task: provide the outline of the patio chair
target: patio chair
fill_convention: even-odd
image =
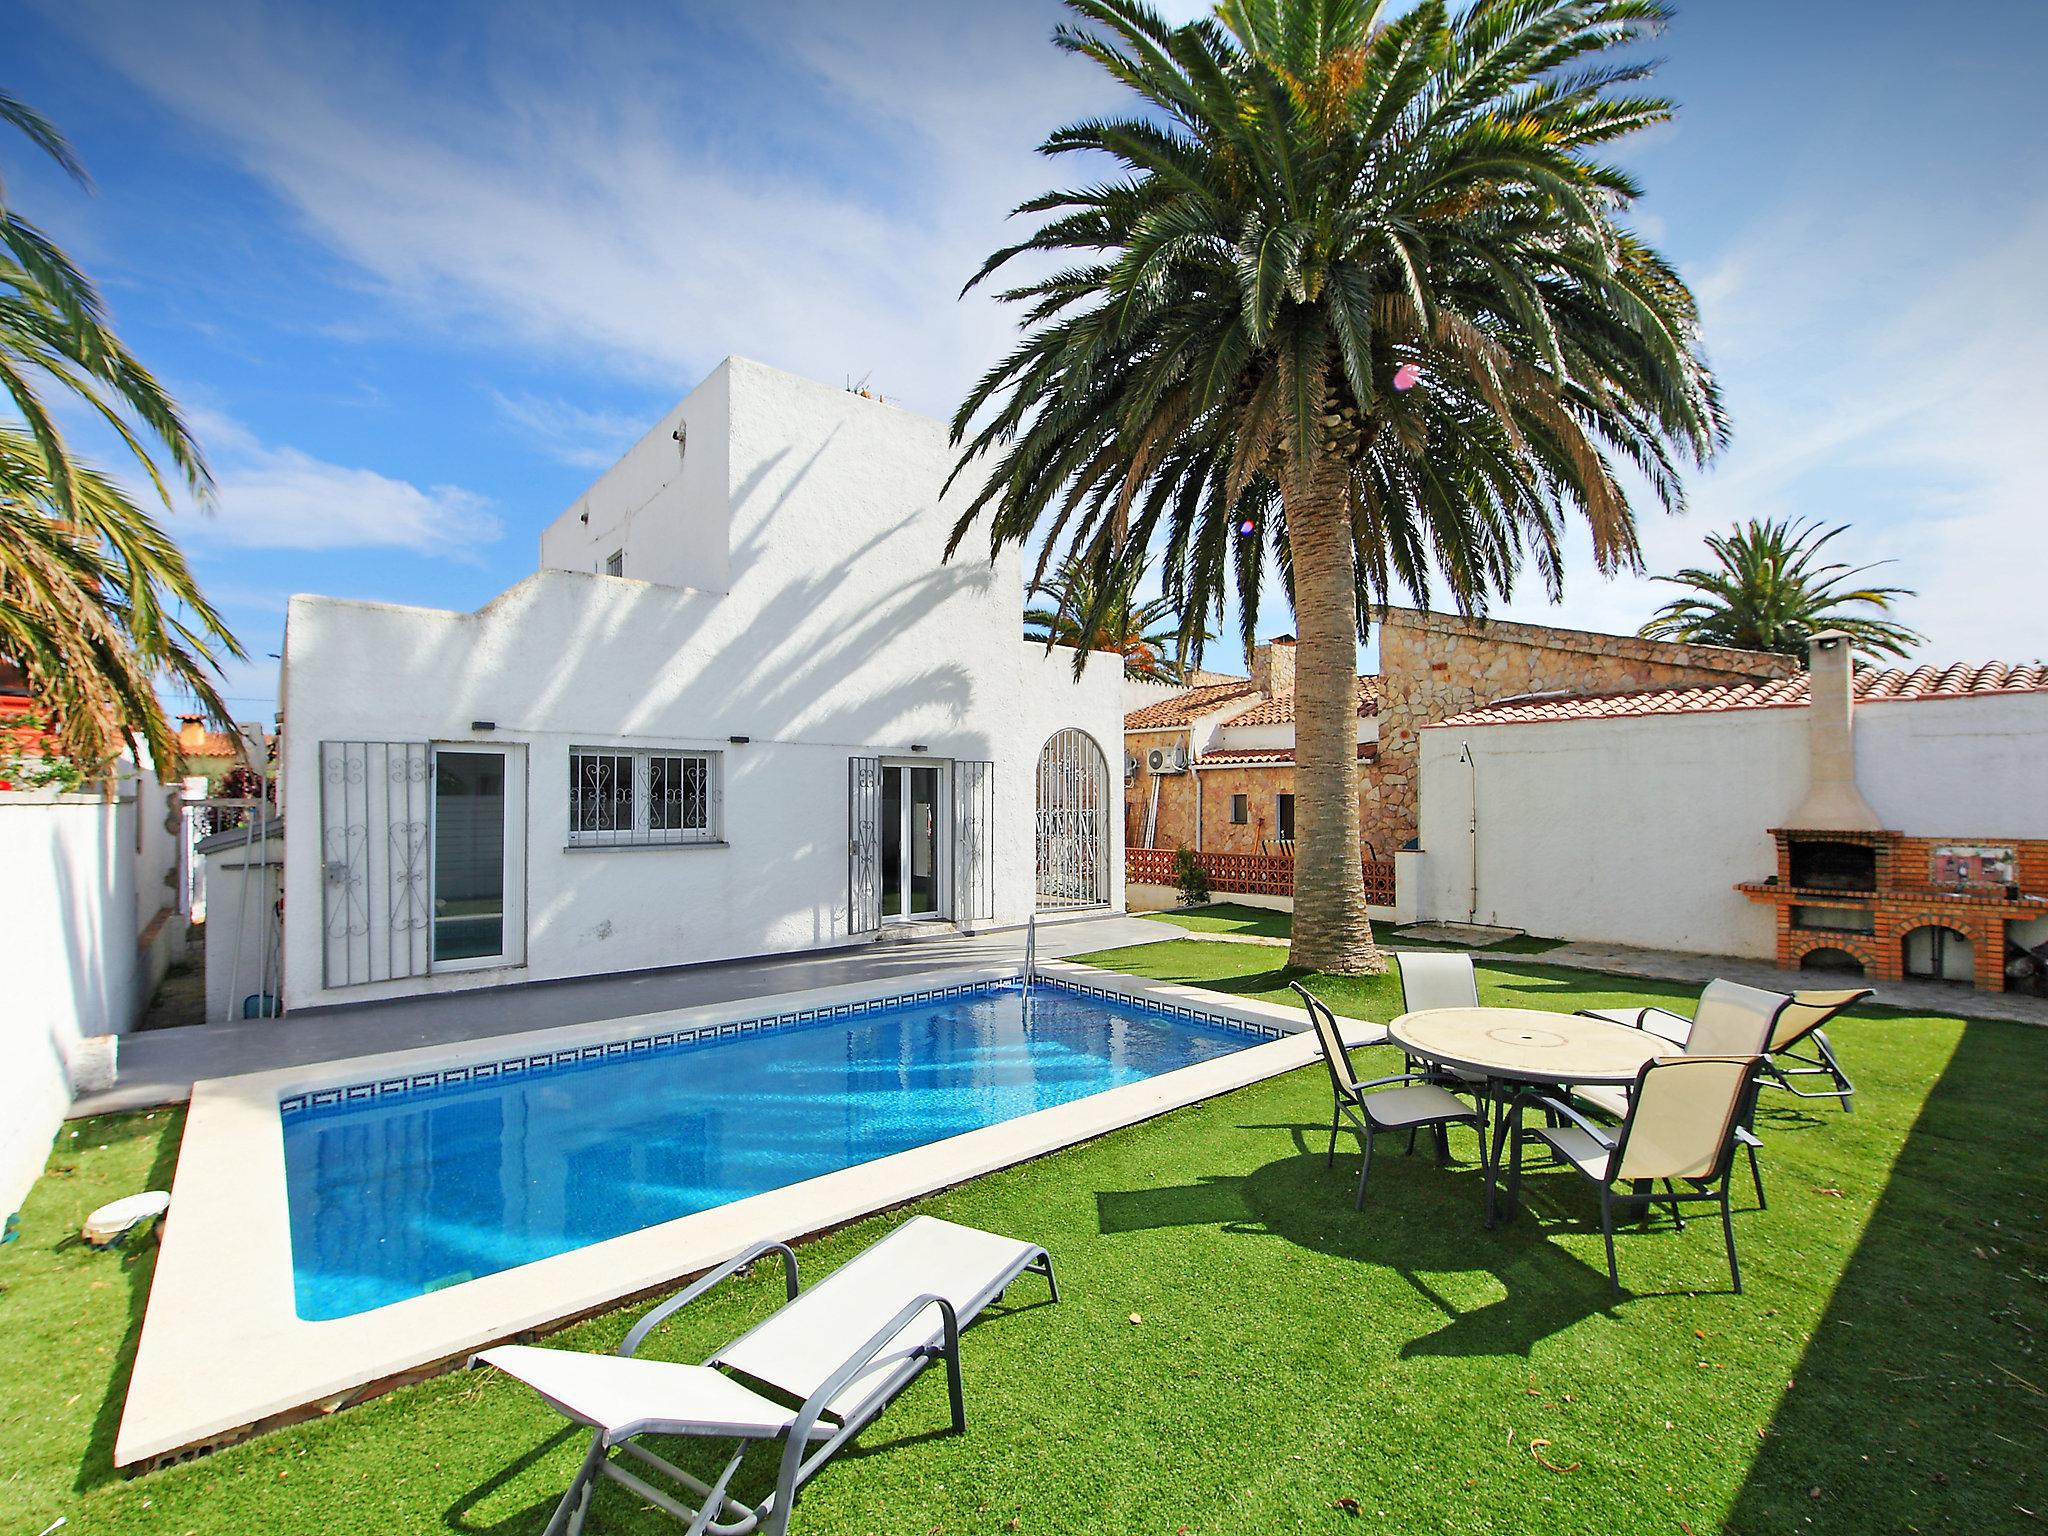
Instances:
[[[918,1215],[812,1286],[800,1291],[796,1254],[783,1243],[764,1242],[712,1271],[635,1323],[614,1356],[519,1345],[495,1347],[474,1357],[523,1381],[559,1412],[594,1431],[588,1451],[546,1529],[545,1536],[575,1536],[583,1527],[596,1477],[605,1476],[684,1523],[691,1536],[783,1536],[800,1488],[935,1360],[946,1361],[954,1432],[966,1430],[958,1336],[1026,1271],[1044,1275],[1058,1301],[1051,1261],[1042,1247]],[[699,1366],[638,1359],[636,1353],[652,1330],[725,1279],[772,1252],[783,1259],[787,1304]],[[707,1437],[740,1442],[714,1481],[708,1484],[635,1442],[645,1434]],[[755,1441],[784,1443],[773,1494],[751,1507],[730,1492],[734,1477]],[[695,1506],[652,1485],[613,1458],[614,1450],[663,1475],[699,1501]]]
[[[1692,1020],[1658,1007],[1627,1010],[1581,1010],[1582,1015],[1645,1029],[1675,1044],[1688,1056],[1735,1056],[1766,1055],[1783,1016],[1794,1000],[1790,996],[1717,978],[1705,988]],[[1754,1132],[1754,1099],[1739,1117],[1737,1136],[1747,1155],[1759,1209],[1767,1205],[1758,1154],[1761,1142]],[[1574,1090],[1573,1096],[1583,1104],[1618,1120],[1626,1115],[1631,1088],[1587,1087]]]
[[[1474,965],[1470,954],[1458,953],[1436,955],[1404,953],[1398,957],[1404,1012],[1415,1012],[1429,1009],[1479,1006]],[[1461,1091],[1482,1092],[1484,1082],[1474,1075],[1437,1066],[1429,1069],[1428,1080],[1442,1084],[1455,1084]],[[1417,1064],[1413,1058],[1406,1058],[1404,1070],[1415,1072]]]
[[[1523,1144],[1530,1135],[1546,1141],[1557,1156],[1599,1187],[1602,1227],[1611,1286],[1620,1295],[1614,1238],[1615,1207],[1669,1205],[1682,1231],[1681,1201],[1719,1204],[1734,1292],[1742,1290],[1733,1231],[1730,1178],[1742,1115],[1753,1099],[1764,1057],[1689,1055],[1656,1057],[1642,1067],[1627,1100],[1627,1113],[1618,1128],[1598,1125],[1564,1100],[1529,1091],[1516,1096],[1506,1206],[1512,1216],[1519,1200]],[[1525,1129],[1521,1112],[1530,1106],[1545,1109],[1549,1124]]]
[[[1832,990],[1800,990],[1778,1017],[1769,1046],[1770,1055],[1761,1081],[1765,1085],[1781,1088],[1801,1098],[1837,1097],[1844,1112],[1853,1112],[1854,1085],[1840,1066],[1822,1026],[1852,1006],[1873,996],[1872,988]],[[1828,1076],[1832,1088],[1808,1090],[1793,1086],[1792,1077]],[[1800,1054],[1795,1047],[1804,1046],[1813,1054]]]
[[[1471,1124],[1484,1139],[1481,1113],[1428,1079],[1428,1074],[1411,1072],[1365,1081],[1357,1079],[1333,1012],[1298,982],[1291,984],[1308,1009],[1333,1086],[1333,1109],[1326,1166],[1333,1166],[1337,1137],[1346,1120],[1359,1136],[1362,1150],[1361,1170],[1353,1206],[1361,1210],[1370,1171],[1374,1138],[1379,1132],[1407,1130],[1412,1134],[1419,1129],[1434,1128],[1438,1136],[1440,1156],[1448,1157],[1448,1125],[1455,1123]]]

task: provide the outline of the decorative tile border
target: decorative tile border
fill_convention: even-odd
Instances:
[[[1284,1038],[1295,1032],[1280,1027],[1207,1011],[1147,996],[1135,995],[1053,976],[1039,976],[1034,985],[1075,992],[1144,1009],[1183,1020],[1270,1040]]]
[[[1016,985],[1014,981],[975,981],[684,1029],[440,1069],[287,1095],[278,1102],[282,1117],[372,1100],[417,1099],[448,1089],[499,1078],[536,1077],[608,1057],[664,1054],[710,1041],[778,1031]],[[1290,1031],[1180,1004],[1050,976],[1039,976],[1034,984],[1140,1008],[1177,1019],[1268,1040],[1284,1038]]]

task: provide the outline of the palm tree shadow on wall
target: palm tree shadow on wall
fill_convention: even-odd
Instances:
[[[2039,1130],[2048,1119],[2048,1037],[2029,1025],[1971,1022],[1926,1101],[1769,1426],[1724,1527],[1731,1532],[2036,1529],[2048,1505],[2048,1178]]]

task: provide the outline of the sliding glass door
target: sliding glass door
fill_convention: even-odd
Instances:
[[[513,749],[464,747],[434,748],[431,869],[432,899],[431,967],[443,971],[515,964],[523,959],[524,807],[524,753]]]
[[[879,824],[880,884],[880,915],[884,921],[930,920],[943,916],[943,850],[939,835],[942,819],[940,766],[933,764],[902,765],[885,764],[882,771]]]

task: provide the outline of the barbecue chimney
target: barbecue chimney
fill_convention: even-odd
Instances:
[[[1805,798],[1787,825],[1805,831],[1880,831],[1881,821],[1856,788],[1854,762],[1851,636],[1839,630],[1817,631],[1809,640],[1809,704],[1808,727],[1809,784]]]

